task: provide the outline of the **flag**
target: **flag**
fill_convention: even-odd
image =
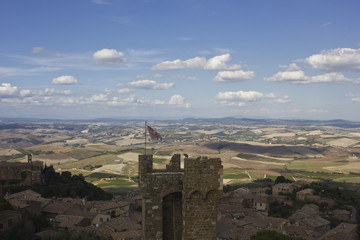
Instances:
[[[152,128],[149,126],[147,126],[148,131],[150,136],[152,140],[157,139],[155,140],[160,140],[160,141],[162,140],[162,136]]]

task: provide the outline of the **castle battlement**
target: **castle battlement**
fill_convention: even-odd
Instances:
[[[216,229],[217,203],[222,194],[222,175],[223,169],[220,158],[215,158],[199,157],[194,159],[190,158],[184,158],[184,169],[181,168],[181,159],[180,154],[175,154],[164,170],[153,169],[153,155],[139,155],[139,186],[143,199],[143,229],[145,239],[162,239],[173,240],[188,239],[216,239]]]
[[[31,185],[35,183],[41,183],[41,174],[43,167],[43,162],[39,161],[36,161],[32,162],[25,162],[27,163],[19,162],[12,163],[10,162],[0,162],[0,179],[1,181],[10,182],[18,182],[18,184],[23,185]]]

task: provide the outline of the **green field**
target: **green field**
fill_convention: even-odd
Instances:
[[[224,169],[223,172],[223,179],[245,179],[249,178],[247,174],[244,171],[244,169],[238,168],[231,168],[227,169]]]
[[[314,172],[327,172],[332,173],[329,171],[324,170],[324,167],[335,166],[339,166],[344,165],[344,163],[332,161],[322,161],[314,159],[315,160],[297,160],[293,161],[290,163],[286,164],[286,169],[291,170],[309,171]]]

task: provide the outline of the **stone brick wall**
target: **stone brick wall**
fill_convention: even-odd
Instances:
[[[15,163],[5,162],[1,162],[0,165],[0,180],[6,182],[5,185],[10,184],[13,182],[19,182],[16,184],[23,185],[31,185],[35,183],[41,183],[41,172],[43,168],[43,162],[39,161],[34,161],[36,162],[24,163],[17,162]]]
[[[156,170],[152,168],[153,159],[151,155],[139,155],[139,186],[143,199],[143,229],[145,240],[160,239],[173,240],[188,239],[216,239],[216,230],[217,202],[222,193],[222,170],[221,159],[202,157],[196,159],[184,158],[184,169],[180,169],[180,154],[176,154],[172,158],[169,165],[167,165],[166,170]]]

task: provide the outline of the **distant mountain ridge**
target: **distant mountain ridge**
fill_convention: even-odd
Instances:
[[[328,120],[311,120],[301,119],[297,120],[277,119],[261,119],[245,118],[225,117],[223,118],[187,118],[175,120],[163,120],[149,119],[149,121],[156,122],[170,123],[172,124],[176,123],[199,124],[215,124],[217,123],[227,125],[257,125],[261,124],[268,125],[280,125],[315,126],[329,126],[347,128],[360,128],[360,122],[358,122],[340,119]],[[133,122],[140,123],[145,121],[141,119],[131,119],[101,118],[84,120],[80,119],[69,120],[55,119],[48,119],[26,118],[0,118],[0,123],[39,123],[43,122],[66,123],[82,123],[91,122],[96,123],[96,122],[119,123],[126,123]]]

